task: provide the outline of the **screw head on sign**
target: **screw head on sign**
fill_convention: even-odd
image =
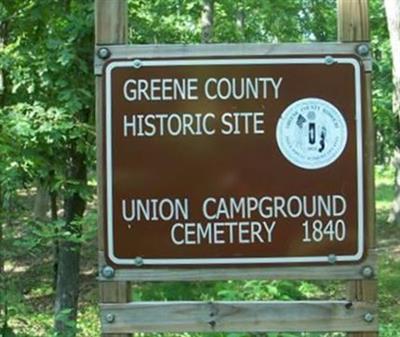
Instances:
[[[101,273],[103,277],[107,278],[108,279],[113,278],[115,273],[114,269],[110,266],[104,266],[102,269]]]
[[[363,56],[368,56],[369,52],[369,45],[364,43],[363,44],[359,44],[356,48],[356,51],[358,55]]]
[[[143,263],[143,258],[141,257],[136,257],[135,260],[135,265],[140,267],[141,266],[142,266],[144,262]]]
[[[364,321],[368,323],[371,323],[374,319],[374,315],[370,313],[366,313],[364,316]]]
[[[325,60],[325,64],[327,65],[331,65],[337,62],[336,61],[332,56],[326,56],[324,62]]]
[[[372,267],[370,266],[365,266],[363,267],[361,272],[362,272],[363,277],[368,278],[372,278],[374,275],[374,271]]]
[[[332,264],[335,264],[336,262],[336,255],[332,254],[328,255],[328,262]]]
[[[105,318],[107,323],[113,323],[115,320],[115,315],[110,313],[108,314],[107,314]]]
[[[133,62],[133,64],[132,64],[134,68],[138,69],[142,67],[142,63],[139,59],[135,59]]]
[[[101,47],[103,48],[98,49],[97,53],[98,57],[102,59],[106,59],[110,57],[111,55],[111,53],[109,49],[105,47]]]

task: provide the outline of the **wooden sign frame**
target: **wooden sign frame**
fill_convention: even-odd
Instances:
[[[376,267],[374,201],[373,155],[374,142],[371,107],[371,93],[370,78],[371,64],[369,60],[368,9],[367,0],[338,0],[338,32],[341,50],[355,51],[365,59],[365,98],[363,116],[364,136],[364,175],[367,239],[367,257],[360,265],[333,265],[316,267],[299,266],[267,267],[246,267],[236,268],[218,267],[189,269],[176,267],[172,268],[114,269],[105,263],[103,235],[104,226],[101,214],[104,206],[99,196],[99,256],[100,310],[103,336],[124,337],[135,331],[169,332],[188,331],[241,331],[274,332],[283,331],[326,332],[335,331],[352,332],[351,337],[376,337],[378,329],[376,299]],[[130,281],[202,281],[235,279],[340,280],[348,281],[348,295],[345,301],[213,302],[130,302]],[[134,48],[140,55],[159,56],[160,49],[155,45],[136,47],[127,47],[127,0],[96,0],[96,48],[95,52],[96,94],[97,162],[102,163],[103,150],[102,133],[103,95],[101,81],[101,68],[104,61],[111,55],[123,56]],[[281,54],[285,48],[293,54],[301,54],[302,44],[261,45],[250,48],[254,56],[254,50],[259,50],[260,55],[268,55],[276,53],[277,48]],[[204,45],[193,48],[200,54],[208,56],[220,53],[237,55],[238,46],[227,45]],[[316,43],[311,45],[319,55],[331,53],[334,43]],[[171,54],[184,50],[194,52],[191,46],[170,45]],[[102,175],[102,167],[98,163],[98,195],[103,196]],[[241,48],[245,54],[249,45],[243,44]]]
[[[303,44],[275,45],[265,58],[265,50],[271,49],[271,44],[246,45],[238,44],[222,45],[216,44],[212,45],[213,57],[207,56],[207,45],[181,46],[178,51],[174,45],[157,46],[154,54],[150,54],[148,46],[124,46],[118,50],[111,50],[111,56],[97,67],[103,67],[105,98],[105,153],[106,219],[106,260],[116,268],[138,267],[184,265],[253,265],[257,264],[282,265],[296,264],[317,265],[335,262],[360,262],[364,256],[364,230],[363,181],[362,118],[363,100],[362,93],[364,69],[371,67],[370,57],[361,58],[354,52],[358,45],[330,44],[329,55],[321,54],[319,44]],[[246,161],[258,162],[261,153],[268,153],[268,166],[273,166],[280,179],[271,178],[271,171],[265,179],[265,163],[262,169],[263,175],[254,179],[255,170],[252,170],[252,177],[260,186],[257,193],[245,174],[240,173],[244,169],[239,162],[232,163],[241,185],[249,184],[246,190],[248,195],[274,190],[273,180],[279,181],[279,185],[290,185],[289,190],[282,190],[282,195],[292,192],[292,184],[287,182],[290,175],[293,183],[300,181],[309,181],[306,186],[298,187],[297,193],[304,193],[304,188],[315,185],[313,193],[339,193],[346,198],[356,198],[355,203],[348,207],[348,211],[343,221],[347,223],[347,232],[354,232],[358,234],[345,242],[357,244],[356,251],[339,252],[337,247],[330,246],[325,253],[313,254],[311,242],[294,242],[292,252],[286,245],[288,237],[277,239],[278,234],[274,233],[274,244],[283,247],[279,256],[268,247],[269,256],[252,256],[252,246],[238,247],[234,245],[218,247],[218,253],[210,253],[214,247],[201,245],[202,251],[193,256],[181,246],[179,258],[168,256],[174,247],[168,246],[169,251],[160,252],[160,247],[170,241],[170,236],[160,230],[171,224],[163,222],[135,222],[133,231],[132,225],[116,214],[121,190],[133,195],[153,197],[161,183],[153,184],[154,178],[145,174],[154,166],[165,168],[157,172],[158,180],[167,180],[178,171],[171,160],[177,148],[171,149],[167,161],[159,162],[154,158],[162,158],[168,146],[159,153],[148,153],[149,149],[141,142],[139,148],[134,137],[129,143],[118,137],[124,133],[118,130],[118,118],[126,117],[122,96],[114,97],[119,76],[137,76],[141,78],[155,67],[158,71],[176,75],[183,71],[195,77],[204,72],[217,71],[216,66],[225,67],[224,77],[239,72],[248,76],[251,68],[258,68],[252,73],[258,76],[263,70],[267,74],[277,68],[285,78],[287,87],[299,82],[299,71],[303,71],[303,75],[311,85],[305,92],[311,95],[318,91],[318,97],[328,99],[334,104],[354,90],[354,97],[349,97],[340,109],[345,112],[349,129],[353,127],[345,148],[354,148],[354,157],[342,159],[347,165],[339,169],[332,163],[329,170],[312,173],[314,180],[310,181],[306,170],[287,171],[279,166],[279,160],[273,156],[274,149],[262,147],[269,137],[259,137],[259,146],[253,158],[247,157]],[[203,172],[207,172],[207,181],[212,182],[206,191],[207,195],[235,195],[231,189],[227,194],[219,185],[221,173],[208,161],[209,151],[204,159],[198,159],[206,165],[198,171],[192,167],[185,170],[193,175],[162,188],[167,195],[179,195],[179,188],[184,188],[187,198],[191,200],[191,208],[195,209],[194,201],[201,192],[202,185],[196,181]],[[149,250],[140,248],[142,242],[150,243],[154,238],[136,234],[146,228],[146,233],[158,238],[158,243]],[[196,103],[189,108],[186,102],[183,108],[179,103],[167,108],[170,113],[186,109],[199,112],[195,107],[204,105]],[[230,147],[215,141],[213,157],[222,156]],[[183,153],[180,160],[191,164],[195,157],[204,155],[204,148],[198,153],[191,149],[188,160]],[[350,88],[345,89],[340,71],[345,67],[350,75]],[[127,168],[117,167],[120,150],[124,152],[123,159],[131,157]],[[285,90],[290,97],[282,98],[286,105],[299,95],[296,91]],[[147,103],[131,104],[132,112],[146,110]],[[130,247],[130,252],[125,257],[118,255],[119,246]],[[266,134],[271,134],[275,121],[265,120]],[[242,111],[253,111],[254,103],[250,101],[241,106]],[[152,102],[151,111],[160,111],[168,102],[155,106]],[[321,189],[328,184],[317,184],[325,180],[332,182],[330,189]],[[236,146],[246,144],[246,139],[236,138]],[[276,227],[296,226],[295,220]],[[212,140],[206,137],[194,141],[200,145],[207,138],[207,143]],[[140,150],[146,153],[139,163],[134,157],[142,156]],[[270,115],[275,110],[271,101],[268,109]],[[134,182],[135,171],[141,178],[140,182]],[[229,167],[229,172],[225,171],[221,175],[235,175]],[[238,158],[247,155],[243,152],[235,152]],[[357,213],[357,219],[351,220],[349,214]],[[220,249],[230,251],[224,256],[220,255]],[[356,193],[348,191],[352,182]],[[117,232],[131,227],[121,236]],[[125,172],[129,172],[131,179],[120,179],[127,176]],[[332,91],[340,85],[342,92]],[[354,103],[355,119],[350,105]],[[291,238],[298,237],[299,233],[292,233]],[[288,64],[292,72],[285,72]],[[295,78],[289,75],[295,71]],[[165,166],[172,167],[169,172]],[[126,149],[131,150],[127,156]],[[343,172],[336,176],[335,172]],[[211,186],[219,186],[212,190]],[[356,167],[351,166],[356,161]]]

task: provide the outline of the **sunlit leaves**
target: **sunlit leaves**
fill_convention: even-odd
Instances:
[[[87,155],[89,165],[94,166],[94,126],[89,124],[94,114],[92,64],[93,28],[93,1],[72,1],[70,12],[66,12],[64,2],[45,0],[38,1],[30,0],[22,1],[12,4],[8,2],[0,8],[0,14],[3,19],[18,16],[18,20],[9,20],[7,42],[4,52],[0,56],[0,65],[7,75],[5,107],[0,107],[1,114],[0,118],[4,128],[3,139],[13,142],[13,148],[2,152],[10,157],[18,156],[21,164],[17,167],[22,170],[21,174],[27,182],[37,176],[46,177],[50,169],[60,171],[55,176],[62,177],[68,154],[68,146],[71,141],[75,142],[79,151]],[[4,169],[1,174],[8,172]],[[23,166],[22,163],[31,163]]]

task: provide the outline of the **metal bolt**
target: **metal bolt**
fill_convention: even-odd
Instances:
[[[327,65],[331,65],[337,62],[336,61],[332,56],[326,56],[324,62],[325,60],[325,64]]]
[[[105,278],[110,279],[114,277],[115,273],[114,269],[110,266],[104,266],[101,271],[101,273]]]
[[[109,49],[105,47],[101,47],[103,48],[98,49],[97,53],[98,57],[102,59],[106,59],[110,57],[111,55],[111,53]]]
[[[137,69],[141,68],[143,64],[142,64],[141,60],[137,59],[136,58],[133,62],[133,67]]]
[[[364,278],[372,278],[374,275],[374,271],[372,267],[368,265],[362,268],[361,273]]]
[[[135,260],[135,265],[139,267],[143,265],[144,261],[143,263],[143,258],[141,257],[136,257]]]
[[[332,254],[328,255],[328,262],[332,264],[335,264],[336,262],[336,255]]]
[[[359,44],[356,48],[356,50],[357,54],[363,57],[368,56],[369,52],[370,49],[368,44],[362,43],[364,44]]]
[[[115,320],[115,315],[110,313],[108,314],[107,314],[105,318],[107,323],[113,323]]]
[[[365,314],[364,317],[363,316],[365,322],[369,323],[373,322],[374,318],[374,315],[368,312],[368,313]]]

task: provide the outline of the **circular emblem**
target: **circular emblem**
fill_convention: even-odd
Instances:
[[[293,103],[286,108],[282,114],[278,122],[276,132],[276,137],[279,148],[286,159],[296,166],[306,169],[317,169],[328,166],[332,163],[342,154],[347,142],[347,128],[345,120],[339,110],[332,104],[324,100],[317,98],[304,98]]]

